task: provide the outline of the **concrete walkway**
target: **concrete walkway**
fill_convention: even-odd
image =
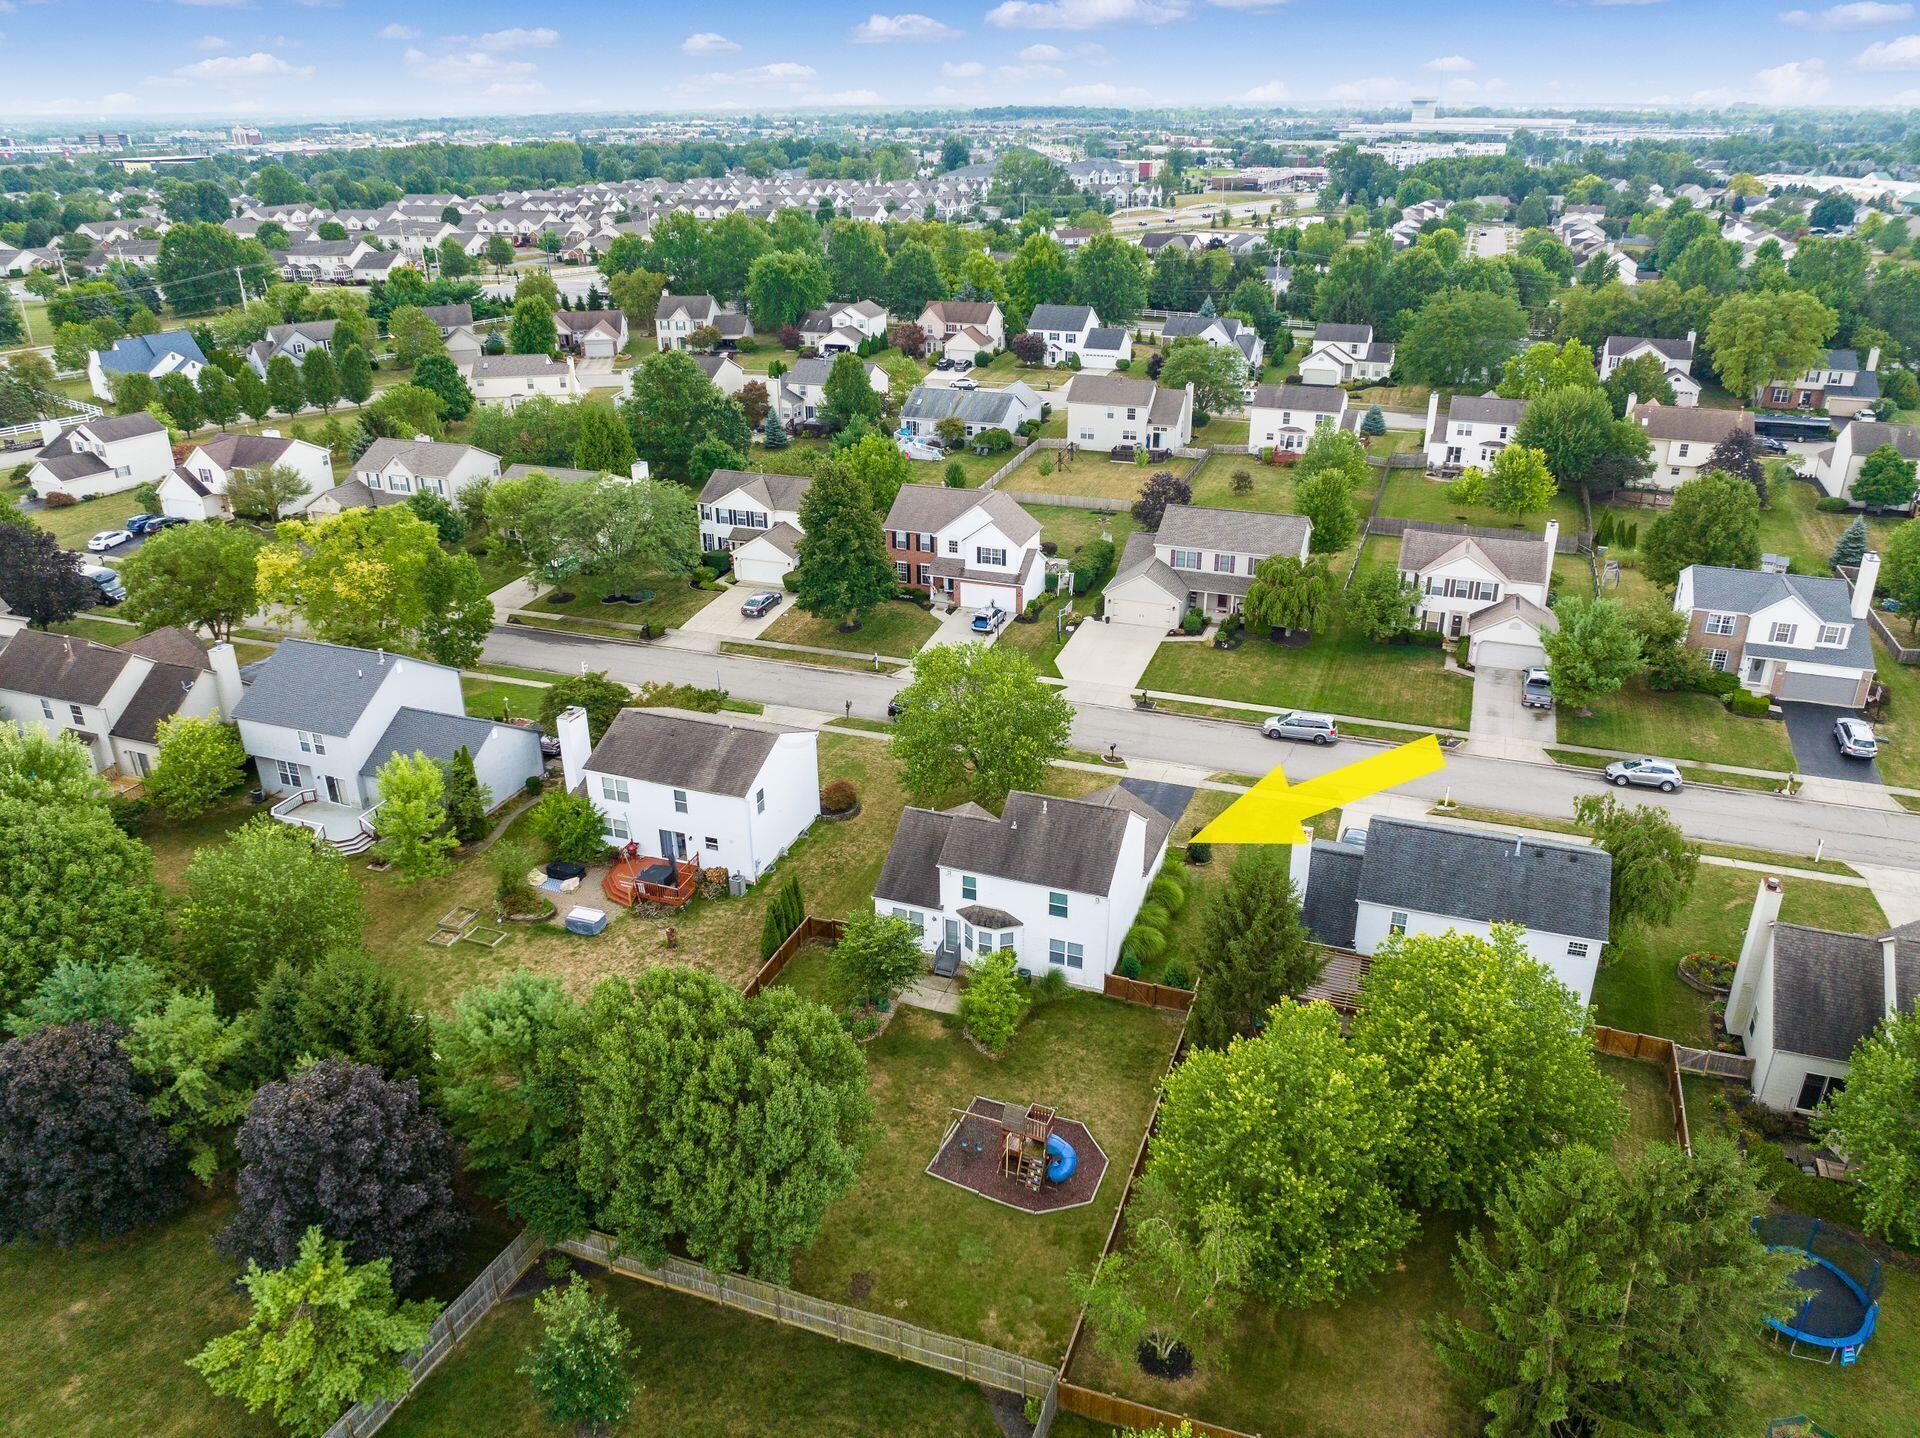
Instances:
[[[992,644],[1005,629],[989,634],[980,634],[971,630],[974,609],[957,606],[940,617],[936,629],[921,646],[921,653],[939,647],[971,642],[985,644]]]
[[[1533,762],[1546,760],[1545,745],[1553,739],[1554,724],[1551,711],[1526,709],[1521,702],[1520,676],[1517,670],[1483,667],[1474,670],[1468,747],[1474,752],[1505,759]]]
[[[898,994],[896,1002],[940,1013],[958,1013],[961,986],[958,976],[943,978],[927,973],[920,976]]]
[[[493,610],[495,624],[505,624],[511,612],[524,609],[540,596],[544,587],[528,576],[523,576],[494,591],[489,597]]]
[[[1887,918],[1890,925],[1896,928],[1920,920],[1920,872],[1855,862],[1853,866],[1867,881]]]

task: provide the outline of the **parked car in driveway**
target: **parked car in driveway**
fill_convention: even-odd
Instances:
[[[143,513],[129,517],[122,526],[132,535],[143,535],[165,517],[157,514],[147,514]]]
[[[1328,716],[1304,711],[1285,711],[1265,718],[1261,725],[1261,734],[1271,739],[1313,743],[1324,746],[1337,741],[1339,736],[1337,722]]]
[[[995,632],[1007,622],[1008,612],[996,604],[990,604],[979,609],[974,613],[971,623],[972,632],[990,634]]]
[[[1846,757],[1871,760],[1877,756],[1877,737],[1872,727],[1865,721],[1853,716],[1841,716],[1834,721],[1833,734],[1840,753]]]
[[[1758,436],[1757,441],[1758,446],[1763,453],[1771,455],[1784,455],[1788,453],[1786,444],[1779,439],[1769,436]]]
[[[778,606],[783,596],[777,591],[760,591],[750,596],[741,606],[741,615],[751,618],[759,618],[769,613]]]
[[[1554,703],[1548,669],[1536,667],[1523,670],[1521,685],[1521,699],[1523,707],[1552,710]]]
[[[943,356],[934,362],[933,369],[940,371],[948,371],[954,369],[954,360]]]
[[[78,571],[95,586],[98,592],[94,602],[101,607],[112,607],[127,599],[127,592],[118,573],[107,566],[82,563]]]
[[[1607,765],[1603,772],[1608,782],[1621,787],[1632,785],[1658,788],[1662,793],[1673,793],[1683,787],[1684,781],[1678,766],[1670,761],[1648,758],[1615,761]]]
[[[134,536],[124,528],[96,533],[87,542],[87,550],[94,552],[101,552],[113,549],[132,540]]]

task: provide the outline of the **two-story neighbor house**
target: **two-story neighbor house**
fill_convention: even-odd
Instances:
[[[1044,588],[1044,561],[1040,547],[1040,524],[1016,502],[1000,492],[907,483],[898,491],[884,522],[889,553],[902,584],[925,589],[964,609],[994,605],[1016,614]]]
[[[974,361],[990,356],[1005,347],[1005,321],[999,306],[995,301],[936,300],[928,304],[919,317],[918,323],[928,337],[930,347],[939,351],[948,359]]]
[[[1068,438],[1078,446],[1108,451],[1125,446],[1160,451],[1184,448],[1191,445],[1194,401],[1192,385],[1175,389],[1119,374],[1101,375],[1082,373],[1075,376],[1067,388]]]
[[[579,399],[584,392],[572,354],[558,360],[543,355],[487,355],[483,353],[456,363],[477,402],[512,409],[524,400],[537,396],[564,402]]]
[[[889,317],[885,307],[870,299],[848,302],[837,302],[804,314],[799,326],[803,345],[815,347],[822,355],[856,352],[868,341],[882,338],[886,335]]]
[[[1775,410],[1824,411],[1837,419],[1859,415],[1880,400],[1881,390],[1877,371],[1882,352],[1875,346],[1863,361],[1855,349],[1832,349],[1797,379],[1776,381],[1758,387],[1754,401],[1757,407]]]
[[[457,363],[482,353],[483,341],[476,329],[470,303],[462,303],[422,307],[422,313],[439,328],[447,355]]]
[[[1241,609],[1258,563],[1275,553],[1305,560],[1312,528],[1310,520],[1297,516],[1167,505],[1157,533],[1129,535],[1114,578],[1106,592],[1106,614],[1112,622],[1175,630],[1187,610],[1196,610],[1211,618],[1223,618]]]
[[[1752,571],[1701,565],[1687,566],[1678,578],[1672,607],[1688,616],[1687,644],[1704,652],[1713,668],[1734,674],[1746,690],[1784,702],[1806,702],[1857,709],[1866,702],[1876,667],[1867,617],[1880,566],[1880,556],[1871,550],[1863,557],[1853,586],[1841,578]]]
[[[564,352],[589,360],[612,361],[628,344],[629,332],[625,313],[618,309],[562,311],[555,311],[554,318],[558,343]]]
[[[771,398],[783,423],[789,427],[797,425],[820,425],[825,423],[825,385],[837,358],[824,355],[797,359],[775,383]],[[863,361],[863,368],[871,388],[879,395],[885,396],[890,389],[891,378],[879,364]]]
[[[950,417],[960,419],[969,440],[987,429],[999,428],[1016,435],[1021,424],[1042,419],[1045,405],[1038,393],[1018,379],[1002,388],[965,390],[948,387],[915,386],[902,405],[900,427],[929,443],[936,439],[940,422]]]
[[[779,586],[794,566],[801,529],[798,510],[812,483],[808,476],[716,470],[699,495],[701,545],[704,552],[731,551],[735,576],[745,584]]]
[[[1857,419],[1842,424],[1834,444],[1816,454],[1811,470],[1827,495],[1848,497],[1866,459],[1881,446],[1890,446],[1909,464],[1920,460],[1920,426]]]
[[[1094,308],[1083,305],[1040,304],[1034,307],[1027,320],[1026,333],[1040,337],[1046,344],[1045,363],[1062,367],[1077,357],[1083,370],[1099,373],[1111,372],[1120,360],[1131,356],[1131,335],[1124,326],[1102,326]]]
[[[1195,338],[1214,346],[1233,349],[1242,356],[1249,374],[1258,375],[1264,359],[1264,345],[1258,333],[1238,319],[1198,313],[1171,313],[1162,323],[1162,341],[1169,344],[1180,338]]]
[[[471,445],[417,439],[401,440],[383,438],[373,442],[354,464],[353,477],[369,491],[405,498],[423,490],[453,502],[465,488],[477,481],[500,477],[500,457]]]
[[[26,628],[0,640],[0,718],[50,734],[69,733],[87,749],[95,771],[145,779],[158,763],[158,727],[165,718],[224,715],[240,697],[239,669],[231,644],[204,645],[185,629],[165,627],[118,647]]]
[[[1746,1055],[1754,1061],[1750,1087],[1758,1103],[1779,1112],[1811,1112],[1846,1082],[1855,1048],[1884,1022],[1899,1013],[1911,1013],[1920,997],[1920,925],[1909,924],[1874,935],[1843,933],[1780,922],[1784,888],[1778,876],[1760,879],[1727,1001],[1726,1027],[1743,1040]]]
[[[1646,483],[1656,488],[1674,489],[1699,474],[1717,445],[1738,432],[1753,436],[1755,419],[1750,411],[1703,408],[1685,409],[1651,402],[1629,406],[1629,412],[1651,439],[1653,471]]]
[[[1261,384],[1254,388],[1250,411],[1249,447],[1257,452],[1271,449],[1283,452],[1303,451],[1319,428],[1340,428],[1347,413],[1347,390],[1338,386],[1291,384]]]
[[[1371,325],[1323,323],[1316,328],[1309,353],[1299,364],[1299,377],[1304,384],[1335,385],[1385,379],[1391,374],[1396,347],[1389,343],[1375,342]]]
[[[1369,956],[1392,935],[1456,932],[1487,938],[1496,924],[1517,925],[1525,949],[1586,1005],[1610,930],[1611,857],[1604,849],[1421,821],[1373,817],[1358,842],[1317,841],[1292,850],[1293,879],[1302,894],[1302,920],[1309,933],[1323,945]]]
[[[167,430],[151,414],[139,412],[123,416],[101,415],[66,430],[41,449],[28,471],[28,483],[42,501],[55,493],[79,500],[123,492],[148,483],[158,485],[174,466]]]
[[[476,775],[493,804],[503,803],[543,770],[539,730],[468,718],[457,668],[382,652],[290,638],[242,673],[246,690],[232,710],[244,748],[266,793],[285,797],[272,809],[273,817],[312,828],[345,853],[369,848],[376,830],[377,772],[393,754],[423,753],[438,761],[451,761],[463,746],[473,757]]]
[[[200,442],[158,485],[163,514],[187,520],[228,520],[234,516],[225,491],[233,478],[277,466],[292,470],[306,483],[305,493],[285,506],[287,512],[298,512],[335,483],[328,450],[308,441],[289,438],[270,428],[260,434],[222,433]]]
[[[562,712],[556,724],[567,788],[585,794],[606,818],[605,839],[613,846],[636,845],[641,854],[724,869],[754,881],[771,868],[820,815],[816,732],[728,713],[711,715],[671,709],[622,709],[595,746],[590,741],[586,711],[575,706]]]
[[[1526,401],[1487,396],[1454,396],[1449,402],[1447,414],[1443,422],[1438,415],[1439,394],[1430,395],[1426,426],[1426,458],[1428,471],[1443,472],[1488,467],[1499,452],[1511,443],[1525,412]]]
[[[278,357],[289,358],[296,366],[303,363],[308,353],[315,349],[322,349],[332,352],[337,320],[327,319],[268,327],[263,339],[247,347],[244,357],[248,365],[264,381],[270,361]]]
[[[176,372],[195,382],[208,361],[194,337],[184,329],[141,336],[128,336],[115,341],[107,350],[89,352],[88,371],[90,388],[96,398],[110,402],[113,398],[112,381],[118,375],[141,373],[157,379]]]
[[[1558,536],[1558,521],[1549,519],[1540,537],[1461,527],[1411,527],[1402,535],[1397,567],[1401,577],[1417,585],[1419,626],[1453,638],[1470,635],[1470,663],[1495,668],[1523,667],[1545,662],[1538,634],[1558,628],[1548,606],[1548,593]]]
[[[684,296],[663,294],[657,306],[654,322],[656,342],[660,351],[687,348],[689,335],[702,327],[715,324],[722,309],[714,298],[706,295]]]
[[[986,953],[1008,948],[1031,973],[1057,968],[1074,986],[1099,991],[1118,961],[1120,946],[1164,857],[1172,821],[1117,784],[1083,798],[1065,799],[1018,791],[1009,795],[999,818],[973,802],[943,811],[906,808],[874,891],[875,909],[913,925],[943,973]]]
[[[1698,405],[1702,386],[1690,374],[1696,347],[1696,333],[1690,330],[1684,340],[1611,336],[1606,340],[1601,352],[1598,373],[1604,382],[1624,363],[1645,356],[1651,356],[1663,366],[1666,379],[1673,389],[1676,406],[1690,408]]]

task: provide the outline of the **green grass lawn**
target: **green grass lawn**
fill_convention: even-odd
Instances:
[[[70,506],[41,508],[31,511],[28,516],[33,523],[53,534],[63,547],[84,551],[87,540],[96,533],[122,527],[126,519],[144,511],[132,490],[83,501]],[[99,563],[102,557],[88,554],[89,562]],[[105,557],[114,557],[110,550]]]
[[[1400,469],[1389,471],[1380,509],[1381,516],[1502,529],[1513,529],[1522,534],[1539,536],[1548,517],[1559,520],[1563,533],[1574,534],[1580,531],[1582,520],[1577,498],[1558,491],[1547,511],[1517,521],[1486,506],[1461,504],[1450,496],[1448,483],[1427,479],[1421,470]]]
[[[1075,598],[1075,614],[1083,616],[1092,614],[1096,597],[1112,579],[1127,536],[1137,527],[1124,506],[1111,513],[1063,506],[1028,505],[1026,510],[1041,523],[1043,539],[1054,543],[1060,556],[1071,559],[1087,544],[1104,535],[1111,536],[1116,548],[1115,564],[1099,582]],[[1056,659],[1066,640],[1058,626],[1058,606],[1049,602],[1034,624],[1009,623],[995,644],[1022,652],[1041,674],[1058,678]]]
[[[1154,468],[1110,461],[1102,452],[1086,451],[1066,462],[1064,451],[1042,450],[1028,460],[999,487],[1012,492],[1029,492],[1114,500],[1122,508],[1135,501]],[[1043,464],[1051,464],[1051,473],[1042,473]]]
[[[1146,689],[1308,709],[1436,727],[1466,729],[1471,715],[1471,680],[1443,671],[1441,650],[1426,647],[1378,645],[1336,629],[1296,650],[1250,636],[1237,650],[1223,651],[1204,644],[1163,643],[1141,681]]]
[[[816,1243],[793,1261],[793,1287],[1049,1361],[1063,1354],[1078,1311],[1065,1277],[1070,1270],[1091,1268],[1119,1201],[1125,1174],[1151,1111],[1154,1086],[1174,1045],[1179,1023],[1171,1015],[1080,993],[1035,1009],[999,1060],[987,1058],[945,1017],[905,1007],[866,1049],[876,1134],[855,1188],[832,1205]],[[953,1109],[978,1097],[1053,1104],[1062,1116],[1084,1122],[1110,1163],[1094,1204],[1047,1215],[1024,1213],[926,1175]]]
[[[717,591],[693,588],[683,575],[644,576],[635,581],[598,576],[583,576],[570,582],[565,590],[574,597],[563,602],[556,601],[551,590],[525,607],[530,610],[575,618],[633,625],[649,624],[656,632],[681,624],[711,601]],[[637,589],[653,589],[655,598],[643,604],[603,603],[605,595],[613,591],[627,592]]]
[[[1760,875],[1749,871],[1702,864],[1686,907],[1673,923],[1650,930],[1638,927],[1617,935],[1604,954],[1592,993],[1598,1023],[1625,1030],[1659,1035],[1697,1046],[1711,1046],[1707,997],[1681,983],[1674,970],[1679,959],[1688,952],[1710,952],[1732,957],[1738,954]],[[1787,880],[1781,915],[1786,922],[1847,932],[1870,933],[1885,929],[1885,917],[1869,889],[1802,879]]]
[[[832,441],[802,436],[793,438],[786,447],[770,451],[756,437],[749,459],[749,469],[755,472],[800,474],[809,472],[815,456],[826,456],[833,452]],[[966,487],[977,487],[1011,459],[1021,443],[1016,436],[1016,448],[1003,453],[980,456],[965,448],[946,459],[914,462],[911,482],[937,485],[943,483],[949,459],[959,461],[966,475]]]
[[[51,631],[118,647],[137,637],[143,632],[137,627],[83,613],[71,619],[48,626]]]
[[[628,1369],[634,1381],[633,1405],[621,1423],[602,1431],[611,1438],[672,1433],[707,1438],[749,1438],[776,1431],[841,1438],[947,1438],[992,1438],[998,1431],[980,1391],[957,1379],[631,1279],[597,1272],[590,1282],[613,1301],[637,1345]],[[395,1438],[567,1437],[575,1430],[551,1423],[534,1400],[529,1380],[515,1371],[541,1331],[531,1295],[504,1300],[382,1430]]]
[[[1579,716],[1570,705],[1556,706],[1557,736],[1562,743],[1601,749],[1614,753],[1692,760],[1788,772],[1794,768],[1792,749],[1783,724],[1772,719],[1734,715],[1713,696],[1696,693],[1654,693],[1636,680],[1618,692],[1591,702],[1591,715]]]
[[[468,714],[473,717],[499,721],[504,716],[512,718],[537,718],[545,686],[537,687],[509,682],[463,677],[461,681]]]
[[[496,543],[485,546],[485,553],[473,548],[466,550],[475,560],[487,592],[491,593],[524,576],[527,571],[517,556],[513,555],[505,544]]]
[[[859,654],[877,653],[905,658],[911,657],[937,629],[939,621],[931,614],[910,602],[894,600],[880,604],[855,631],[843,634],[834,621],[819,619],[789,603],[762,636],[763,640],[828,648]]]
[[[1210,419],[1206,425],[1195,428],[1192,441],[1195,447],[1203,448],[1215,446],[1245,446],[1249,443],[1250,419],[1245,415],[1237,417],[1218,417]]]
[[[1193,502],[1196,506],[1286,514],[1296,513],[1297,478],[1292,466],[1271,466],[1262,464],[1256,456],[1213,454],[1202,462],[1193,479]],[[1245,473],[1251,481],[1251,489],[1242,493],[1234,487],[1235,475]],[[1364,518],[1364,511],[1356,497],[1356,522]]]
[[[1900,665],[1892,653],[1876,636],[1873,640],[1877,679],[1889,690],[1885,716],[1875,727],[1881,745],[1877,760],[1880,773],[1887,783],[1907,787],[1920,787],[1920,668]],[[1897,618],[1892,621],[1895,634],[1902,637],[1905,625]]]

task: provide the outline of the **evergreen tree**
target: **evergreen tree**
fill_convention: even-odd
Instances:
[[[1239,850],[1229,868],[1226,883],[1211,893],[1202,920],[1197,990],[1188,1026],[1193,1042],[1212,1048],[1224,1047],[1232,1038],[1257,1032],[1274,1003],[1298,995],[1318,978],[1325,961],[1321,951],[1309,941],[1301,923],[1299,899],[1290,881],[1287,849],[1252,845]]]
[[[579,426],[573,459],[576,468],[626,477],[630,472],[636,456],[631,433],[612,406],[588,403],[580,407]]]
[[[1377,403],[1369,406],[1361,425],[1361,433],[1368,437],[1380,437],[1386,435],[1387,427],[1381,407]]]
[[[1868,537],[1864,514],[1854,518],[1837,541],[1830,555],[1829,563],[1833,568],[1858,566],[1867,549]]]
[[[357,345],[345,350],[338,367],[340,395],[354,405],[366,403],[373,391],[373,380],[371,364],[364,350]]]
[[[790,440],[777,412],[769,410],[763,429],[763,439],[766,449],[777,450],[787,447]]]
[[[447,821],[461,844],[473,844],[485,837],[491,798],[489,791],[479,783],[472,756],[467,746],[462,745],[444,767],[445,781],[445,808]]]
[[[441,403],[442,418],[459,421],[471,413],[475,402],[470,388],[465,378],[447,356],[437,354],[423,357],[414,370],[412,384],[433,394]]]

